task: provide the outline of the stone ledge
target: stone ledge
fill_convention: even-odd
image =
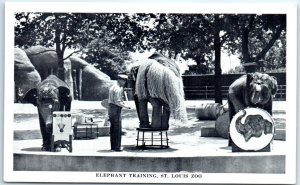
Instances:
[[[178,172],[182,171],[191,172],[216,173],[275,173],[281,174],[285,173],[285,155],[260,155],[260,153],[250,156],[241,154],[238,156],[206,156],[184,157],[160,157],[159,154],[153,154],[153,157],[131,156],[86,156],[64,155],[47,155],[25,154],[20,154],[14,153],[14,170],[17,171],[100,171],[98,172],[105,171],[110,172],[114,171],[123,172]]]

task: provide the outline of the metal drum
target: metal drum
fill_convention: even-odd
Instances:
[[[216,120],[222,113],[223,115],[224,110],[223,106],[221,104],[217,103],[205,103],[207,104],[202,104],[199,106],[195,108],[195,112],[196,116],[199,120]]]
[[[246,108],[246,109],[239,111],[233,118],[230,124],[230,134],[233,141],[238,147],[244,150],[253,150],[255,151],[260,150],[267,146],[272,140],[275,132],[275,123],[271,115],[266,111],[262,109],[258,108]]]

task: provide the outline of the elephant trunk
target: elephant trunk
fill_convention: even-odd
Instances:
[[[38,102],[39,106],[38,105],[38,109],[42,117],[45,122],[46,125],[51,124],[52,124],[53,121],[52,116],[53,111],[58,111],[59,109],[59,104],[58,100],[50,101],[45,101],[45,100],[41,102]]]

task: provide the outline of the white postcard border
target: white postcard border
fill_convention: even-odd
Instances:
[[[4,120],[4,181],[23,182],[94,182],[98,183],[102,182],[127,183],[203,183],[248,183],[267,184],[271,183],[276,184],[290,184],[295,183],[296,174],[296,101],[297,57],[297,6],[290,4],[265,4],[261,3],[251,4],[222,4],[180,3],[116,3],[76,3],[69,2],[59,3],[55,2],[51,3],[23,2],[7,2],[5,7],[5,88],[4,101],[5,99]],[[168,179],[168,181],[161,179],[127,179],[109,178],[104,181],[96,177],[95,172],[49,172],[13,171],[13,126],[12,128],[14,107],[13,106],[13,89],[14,69],[13,65],[14,55],[13,51],[14,45],[14,13],[19,11],[34,12],[95,12],[128,13],[132,12],[139,13],[155,13],[159,12],[176,13],[254,13],[258,14],[263,13],[282,13],[287,14],[287,85],[287,102],[288,108],[286,112],[286,147],[286,174],[227,174],[202,174],[202,178],[196,181],[192,179]],[[55,175],[55,180],[52,179]]]

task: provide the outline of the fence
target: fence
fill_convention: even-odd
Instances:
[[[186,75],[182,76],[184,88],[185,95],[185,99],[190,100],[212,100],[215,98],[214,75],[208,74],[210,75]],[[277,92],[274,99],[277,100],[286,100],[286,73],[270,73],[268,74],[277,78],[278,88]],[[222,96],[223,99],[227,99],[229,86],[237,79],[244,74],[223,74],[220,80]],[[128,95],[128,99],[132,100],[132,89],[130,88],[125,88],[125,92],[126,91]]]
[[[216,98],[215,97],[215,91],[214,86],[186,86],[184,89],[185,95],[185,99],[189,100],[206,99],[208,100]],[[286,85],[278,85],[278,90],[276,94],[275,95],[275,100],[285,100],[286,98]],[[221,87],[222,97],[223,99],[227,99],[228,95],[228,90],[229,86],[223,86]]]
[[[215,97],[214,77],[213,73],[208,75],[195,75],[191,76],[191,75],[182,76],[183,79],[184,89],[186,99],[192,100],[193,99],[214,99]],[[270,75],[276,77],[278,85],[278,90],[275,96],[275,100],[285,100],[286,98],[286,73],[284,72],[281,72],[277,73],[267,73]],[[222,97],[223,99],[227,99],[229,86],[237,79],[244,74],[223,74],[221,78],[219,83],[223,85],[221,87]]]

